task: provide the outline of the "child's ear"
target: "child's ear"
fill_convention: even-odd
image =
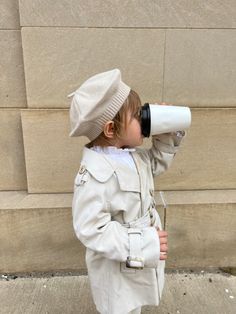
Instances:
[[[104,135],[108,138],[113,138],[114,136],[114,121],[110,121],[106,122],[106,123],[103,128]]]

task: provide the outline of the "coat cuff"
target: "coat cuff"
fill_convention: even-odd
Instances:
[[[157,146],[160,151],[167,153],[174,154],[176,153],[181,142],[186,133],[185,131],[178,131],[176,132],[167,133],[163,134],[155,135],[152,137],[152,140],[155,146]]]

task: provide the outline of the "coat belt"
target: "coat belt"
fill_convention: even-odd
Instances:
[[[152,207],[150,207],[146,213],[142,216],[141,217],[134,220],[128,223],[125,223],[121,225],[127,228],[143,228],[148,227],[152,225],[152,218],[154,217],[154,213],[152,212],[156,209]]]

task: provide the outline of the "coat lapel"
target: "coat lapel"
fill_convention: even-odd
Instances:
[[[140,184],[141,200],[142,206],[141,210],[142,212],[142,216],[145,212],[145,208],[144,210],[143,204],[145,204],[145,197],[146,197],[145,193],[147,189],[146,185],[147,183],[148,169],[147,165],[139,156],[137,152],[132,153],[138,172]]]

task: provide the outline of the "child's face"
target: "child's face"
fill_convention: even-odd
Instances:
[[[132,113],[128,112],[127,121],[127,126],[125,130],[124,130],[121,138],[120,139],[120,147],[134,147],[142,145],[143,141],[143,136],[141,132],[141,128],[140,121],[136,118],[131,118],[131,114]]]

